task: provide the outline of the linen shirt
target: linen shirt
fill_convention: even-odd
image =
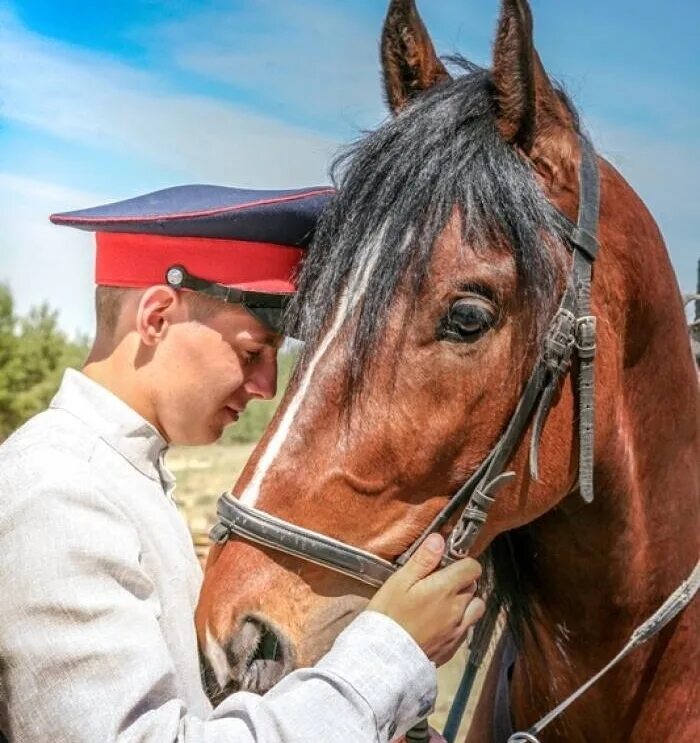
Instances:
[[[213,710],[202,689],[193,616],[202,578],[187,528],[173,501],[174,479],[163,463],[167,445],[156,429],[118,398],[82,374],[69,370],[48,410],[32,418],[0,447],[0,729],[9,740],[87,743],[166,741],[213,743],[263,741],[267,743],[386,741],[399,735],[432,709],[436,692],[436,669],[406,632],[385,615],[364,611],[337,639],[330,651],[314,668],[295,671],[263,697],[243,692],[231,695]]]

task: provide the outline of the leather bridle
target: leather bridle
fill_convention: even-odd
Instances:
[[[574,353],[578,361],[579,436],[579,491],[587,504],[593,501],[594,399],[594,363],[596,339],[596,318],[591,315],[590,305],[592,266],[598,251],[597,237],[600,194],[596,153],[587,137],[580,136],[581,150],[579,212],[576,225],[560,213],[566,237],[573,256],[571,273],[559,307],[545,336],[543,348],[504,433],[479,467],[411,546],[392,563],[363,550],[310,530],[295,525],[243,504],[230,493],[223,493],[217,505],[218,520],[211,532],[211,539],[218,543],[237,537],[322,566],[376,587],[380,586],[402,565],[407,561],[429,534],[442,530],[461,509],[461,515],[449,535],[443,564],[465,557],[486,522],[498,490],[516,476],[505,469],[532,423],[533,430],[530,451],[530,471],[535,480],[538,475],[538,447],[544,423],[562,379],[569,372]]]

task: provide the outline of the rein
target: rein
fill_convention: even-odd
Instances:
[[[514,734],[508,739],[508,743],[540,743],[537,735],[555,720],[572,704],[608,672],[634,650],[645,643],[657,634],[683,610],[690,604],[700,588],[700,560],[695,566],[689,578],[681,584],[656,612],[633,632],[628,642],[620,652],[602,669],[555,708],[525,732],[519,732]]]
[[[532,425],[529,464],[531,478],[538,480],[539,445],[544,424],[562,380],[570,371],[574,354],[578,363],[579,447],[579,491],[586,504],[594,500],[594,366],[596,347],[596,317],[591,314],[591,290],[592,268],[599,248],[597,238],[600,202],[600,185],[596,154],[588,138],[580,134],[579,211],[576,225],[560,212],[573,258],[570,277],[559,307],[545,336],[542,351],[503,434],[477,469],[409,548],[392,563],[366,551],[244,505],[229,492],[222,494],[217,506],[218,521],[209,534],[212,540],[220,544],[235,537],[290,555],[345,575],[377,588],[410,558],[429,535],[443,529],[462,510],[448,537],[442,564],[446,565],[466,557],[486,522],[499,490],[517,476],[505,469]],[[699,562],[691,576],[652,617],[634,632],[629,642],[613,661],[549,714],[527,731],[512,736],[507,743],[539,743],[537,735],[611,668],[633,650],[656,634],[690,603],[700,586],[700,566]],[[491,599],[485,616],[475,630],[468,663],[448,719],[444,736],[449,743],[453,743],[466,708],[476,675],[491,640],[500,608],[499,603]],[[409,733],[407,740],[417,743],[427,743],[430,734],[424,721]]]

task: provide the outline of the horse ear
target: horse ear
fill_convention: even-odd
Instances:
[[[499,130],[506,141],[517,146],[529,155],[537,138],[553,125],[568,125],[570,117],[558,94],[552,85],[534,46],[532,14],[527,0],[503,0],[494,51],[493,77],[499,109],[497,119]]]
[[[416,7],[415,0],[391,0],[384,26],[381,43],[381,53],[387,102],[393,113],[398,113],[418,94],[443,81],[452,79],[437,55],[431,40]]]

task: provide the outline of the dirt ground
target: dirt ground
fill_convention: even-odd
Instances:
[[[214,520],[216,502],[220,494],[234,483],[255,445],[219,445],[217,446],[173,449],[168,455],[167,464],[177,478],[176,499],[188,523],[200,559],[205,560],[208,545],[208,532]],[[439,670],[439,696],[435,714],[431,718],[431,723],[436,729],[441,730],[460,679],[466,656],[466,648],[462,648],[451,662]],[[464,741],[470,716],[469,709],[458,739]],[[473,700],[477,697],[481,681],[479,677]]]

